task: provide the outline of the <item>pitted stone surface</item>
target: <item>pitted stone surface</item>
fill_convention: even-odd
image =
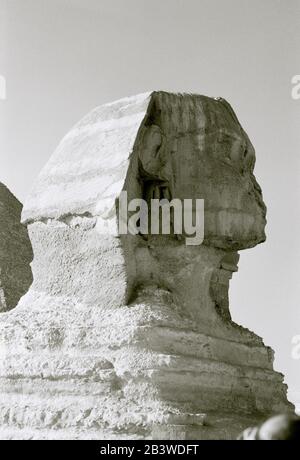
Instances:
[[[19,300],[28,290],[32,281],[32,274],[30,264],[33,256],[31,245],[26,227],[20,223],[21,217],[22,205],[4,184],[0,183],[0,312],[6,311],[10,310],[16,306]]]
[[[237,271],[238,251],[265,241],[265,208],[260,189],[253,174],[255,159],[254,148],[229,104],[223,100],[194,95],[153,92],[125,99],[96,108],[68,133],[40,175],[23,211],[23,221],[27,224],[34,251],[33,284],[16,309],[0,317],[1,368],[0,420],[3,438],[55,438],[192,439],[227,439],[236,437],[241,430],[272,413],[293,410],[287,400],[283,376],[273,371],[273,353],[258,336],[232,322],[229,309],[228,288],[232,274]],[[129,198],[201,198],[205,200],[205,238],[202,246],[186,246],[185,239],[172,235],[113,235],[110,230],[116,228],[118,199],[123,189]]]

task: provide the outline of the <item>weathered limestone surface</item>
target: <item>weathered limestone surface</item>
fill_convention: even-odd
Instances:
[[[23,211],[23,221],[27,224],[34,251],[32,287],[16,308],[0,317],[0,412],[1,436],[5,438],[124,438],[214,439],[233,438],[243,429],[271,413],[294,410],[287,400],[283,376],[273,371],[273,352],[253,333],[233,323],[230,316],[228,297],[229,280],[237,268],[238,250],[252,247],[265,240],[265,208],[260,189],[253,175],[255,151],[227,101],[196,95],[183,95],[155,92],[125,99],[96,108],[67,134],[40,175]],[[184,240],[174,236],[112,235],[120,190],[127,190],[128,199],[142,197],[205,198],[205,242],[199,246],[186,246]]]
[[[0,183],[0,312],[7,311],[15,307],[20,299],[28,290],[32,282],[32,274],[30,266],[32,259],[32,249],[27,230],[25,226],[21,224],[21,217],[22,205],[4,184]]]

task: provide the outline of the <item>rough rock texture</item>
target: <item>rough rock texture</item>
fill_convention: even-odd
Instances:
[[[273,353],[255,334],[231,322],[228,299],[229,280],[237,268],[238,250],[252,247],[265,240],[265,208],[260,189],[253,175],[255,151],[227,101],[196,95],[183,95],[155,92],[121,100],[97,108],[85,117],[62,141],[41,174],[23,212],[23,221],[27,223],[34,252],[32,287],[16,309],[0,318],[1,381],[0,410],[1,435],[5,438],[114,438],[219,439],[234,438],[243,429],[272,413],[294,409],[287,401],[283,376],[273,371]],[[199,246],[186,246],[184,239],[174,236],[112,235],[120,191],[126,189],[129,199],[141,197],[205,198],[205,242]]]
[[[0,183],[0,312],[7,311],[15,307],[20,299],[28,290],[32,282],[32,274],[30,266],[33,257],[31,245],[26,227],[20,223],[21,217],[22,205],[12,193],[8,190],[6,186]]]

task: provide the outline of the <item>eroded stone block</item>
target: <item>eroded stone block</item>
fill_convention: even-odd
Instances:
[[[33,257],[31,245],[26,227],[20,223],[21,217],[22,205],[6,186],[0,183],[0,312],[8,311],[15,307],[20,299],[28,290],[32,282],[32,274],[30,266]]]

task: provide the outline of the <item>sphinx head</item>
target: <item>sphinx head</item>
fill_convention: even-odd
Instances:
[[[182,96],[159,93],[153,101],[148,118],[140,134],[139,151],[139,177],[143,189],[142,193],[147,200],[152,197],[174,199],[203,199],[205,212],[204,221],[204,245],[229,250],[238,250],[252,247],[265,240],[266,209],[262,197],[261,190],[253,174],[255,159],[255,151],[250,141],[229,104],[224,99],[214,99],[202,96]]]
[[[54,291],[83,302],[108,302],[113,305],[120,305],[130,301],[139,286],[162,286],[171,292],[189,300],[192,310],[203,311],[209,306],[206,300],[212,296],[220,306],[226,303],[229,279],[236,267],[238,250],[252,247],[265,240],[265,208],[259,187],[253,175],[255,156],[253,147],[227,101],[196,95],[183,95],[161,92],[156,92],[120,100],[97,108],[85,117],[65,136],[41,173],[23,209],[23,222],[28,224],[35,255],[33,265],[35,290]],[[204,200],[204,240],[202,245],[187,246],[184,233],[180,239],[177,235],[114,235],[109,228],[115,227],[119,198],[122,191],[127,191],[128,200],[158,198]],[[89,279],[88,287],[81,280]],[[45,244],[52,248],[45,252]],[[65,267],[70,267],[71,277]]]
[[[136,147],[138,153],[137,172],[139,186],[133,188],[150,204],[151,198],[174,200],[192,199],[194,204],[197,199],[204,199],[204,240],[200,246],[186,246],[186,234],[181,238],[175,235],[165,236],[148,235],[145,243],[141,243],[140,255],[137,259],[138,284],[143,285],[152,280],[156,285],[165,286],[170,292],[184,293],[182,297],[188,298],[191,311],[200,312],[206,316],[210,301],[215,305],[217,311],[225,318],[230,318],[228,295],[229,282],[233,272],[237,270],[238,250],[254,247],[265,240],[266,210],[261,191],[253,173],[255,162],[255,151],[250,141],[229,104],[224,99],[214,99],[203,96],[177,95],[159,93],[154,95],[145,122],[140,131]],[[195,223],[197,209],[193,205],[192,214]]]

